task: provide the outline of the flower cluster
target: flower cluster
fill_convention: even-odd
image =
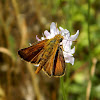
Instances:
[[[63,41],[61,43],[63,47],[63,53],[65,60],[66,63],[71,63],[73,66],[74,62],[74,58],[73,55],[75,52],[75,45],[71,50],[72,42],[73,41],[75,41],[79,34],[79,30],[77,31],[75,35],[71,35],[71,37],[69,31],[66,29],[61,28],[63,27],[59,27],[59,29],[57,28],[55,23],[53,21],[50,26],[50,31],[49,33],[46,29],[44,32],[45,38],[43,35],[43,38],[42,36],[40,40],[37,36],[36,34],[36,39],[39,41],[47,39],[50,39],[54,37],[55,35],[60,34],[64,37]]]

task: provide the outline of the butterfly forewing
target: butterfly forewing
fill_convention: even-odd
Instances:
[[[41,51],[42,52],[47,40],[44,40],[34,45],[34,44],[31,46],[27,48],[22,49],[18,51],[18,53],[22,59],[23,58],[25,60],[29,62],[29,61],[33,63],[36,63],[36,62],[39,63],[39,61],[42,55]],[[38,60],[38,61],[37,61]]]
[[[38,54],[37,52],[37,55],[32,58],[30,62],[36,64],[38,64],[41,60],[42,55],[44,52],[43,48]]]

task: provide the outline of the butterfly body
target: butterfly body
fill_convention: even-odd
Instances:
[[[63,38],[64,37],[60,35],[62,34],[59,34],[57,35],[53,38],[52,39],[48,39],[41,41],[38,43],[34,45],[34,44],[30,47],[19,50],[18,53],[22,59],[23,58],[25,60],[35,64],[39,64],[35,73],[40,73],[38,72],[42,69],[50,76],[60,76],[64,74],[65,68],[65,63],[63,55],[63,52],[60,46],[61,41],[62,43]]]

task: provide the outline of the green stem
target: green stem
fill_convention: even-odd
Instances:
[[[89,71],[91,71],[91,45],[90,32],[90,0],[88,0],[88,31],[87,29],[88,33],[88,43],[89,57]],[[91,91],[91,85],[92,83],[90,82],[93,82],[89,80],[91,80],[90,76],[91,78],[91,72],[88,74],[90,75],[88,84],[87,85],[86,96],[86,100],[89,100]]]
[[[67,76],[66,82],[64,82],[64,77],[61,77],[60,80],[60,99],[62,99],[61,96],[63,96],[63,100],[68,100],[68,92],[69,94],[68,86],[69,88],[70,82],[70,78],[69,77],[70,73],[70,69],[67,65],[67,74],[66,72]],[[72,18],[74,14],[73,14],[74,0],[65,0],[68,1],[69,6],[68,9],[67,9],[65,10],[64,8],[64,13],[66,13],[66,11],[67,10],[68,11],[66,16],[67,20],[66,18],[67,21],[65,21],[67,25],[66,25],[68,30],[71,32],[72,30],[72,25],[73,21]],[[66,88],[64,87],[68,87]],[[67,84],[64,84],[65,83]],[[65,86],[65,85],[66,85],[67,86]]]
[[[89,49],[89,53],[90,51],[90,0],[88,0],[88,37]]]
[[[61,77],[60,80],[60,84],[62,96],[63,96],[63,100],[66,100],[66,95],[64,87],[64,77]]]

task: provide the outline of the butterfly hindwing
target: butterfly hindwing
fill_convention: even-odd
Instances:
[[[65,62],[63,54],[63,52],[60,46],[59,46],[55,57],[53,69],[53,75],[56,76],[60,76],[64,75],[65,69]]]
[[[44,66],[43,69],[49,76],[52,76],[53,72],[53,68],[54,60],[55,55],[52,55],[48,60]]]
[[[65,61],[63,56],[63,52],[61,48],[60,47],[59,45],[56,51],[55,49],[55,51],[52,55],[48,60],[44,66],[43,69],[49,76],[60,76],[64,74],[65,70]]]

